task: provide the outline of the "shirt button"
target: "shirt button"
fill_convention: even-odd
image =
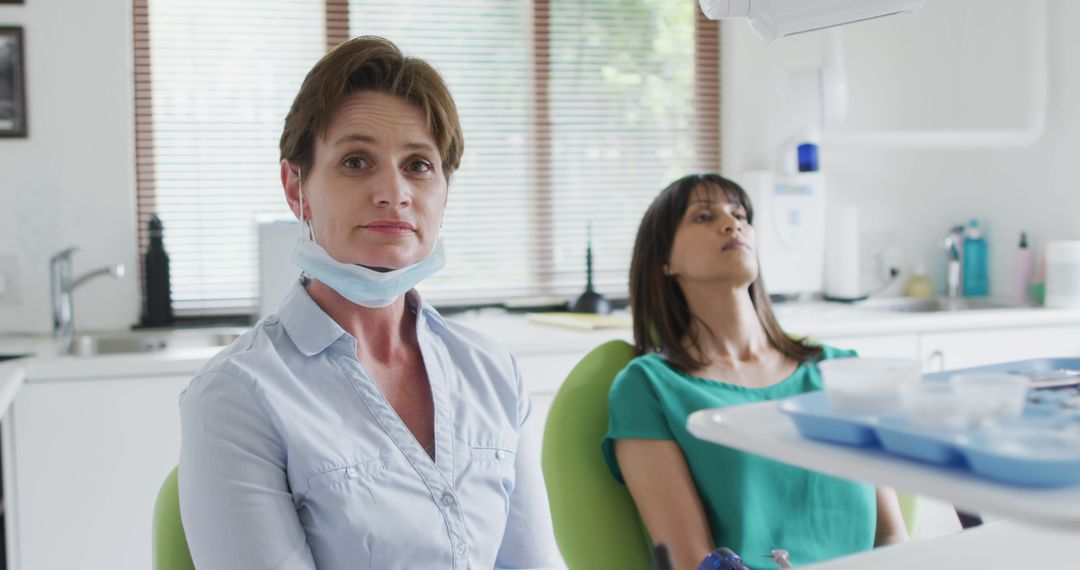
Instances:
[[[464,555],[466,551],[466,544],[462,543],[458,545],[457,550],[458,554],[462,556],[464,556]]]
[[[456,502],[455,498],[448,492],[442,495],[440,499],[442,504],[447,507],[453,506]]]
[[[357,475],[357,471],[354,467],[350,467],[346,469],[346,473],[347,477],[352,478],[356,477]]]

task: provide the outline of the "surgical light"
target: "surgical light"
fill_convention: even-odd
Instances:
[[[698,0],[706,17],[714,20],[747,19],[755,33],[764,41],[771,42],[781,37],[892,15],[911,12],[921,7],[927,0]]]

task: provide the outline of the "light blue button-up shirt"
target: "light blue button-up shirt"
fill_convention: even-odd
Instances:
[[[412,291],[406,300],[416,311],[418,340],[432,391],[434,410],[435,458],[431,458],[394,411],[356,357],[356,340],[320,309],[298,281],[275,314],[268,317],[206,364],[181,396],[182,442],[179,476],[181,516],[194,563],[199,570],[338,569],[508,569],[559,567],[539,464],[539,421],[530,420],[530,405],[514,358],[482,335],[444,319]]]

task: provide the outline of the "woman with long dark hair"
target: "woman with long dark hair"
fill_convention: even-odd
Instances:
[[[627,485],[652,539],[669,545],[679,569],[695,569],[709,551],[718,546],[733,548],[752,566],[759,567],[773,549],[786,549],[796,565],[824,560],[908,539],[894,492],[813,472],[699,440],[686,431],[686,416],[697,410],[778,399],[822,388],[817,363],[824,359],[854,356],[854,352],[819,345],[784,334],[775,317],[759,271],[751,202],[743,189],[733,182],[715,174],[685,176],[665,189],[648,209],[638,230],[630,272],[630,297],[637,357],[618,375],[610,393],[610,428],[603,442],[603,453],[614,476]]]

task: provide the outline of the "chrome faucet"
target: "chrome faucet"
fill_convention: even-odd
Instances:
[[[60,353],[65,354],[71,351],[74,335],[74,324],[72,292],[86,282],[98,276],[107,274],[116,279],[122,278],[125,274],[124,264],[116,264],[104,267],[88,272],[77,278],[73,278],[71,256],[78,248],[71,247],[54,254],[50,259],[50,288],[53,317],[53,331]]]
[[[947,296],[951,299],[960,298],[962,289],[962,252],[963,246],[964,226],[957,225],[953,227],[945,238],[944,245],[948,262],[947,271]]]

